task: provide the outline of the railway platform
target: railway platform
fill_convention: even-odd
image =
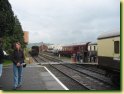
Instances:
[[[62,57],[61,60],[66,63],[75,64],[83,64],[81,65],[85,64],[96,65],[98,65],[98,62],[77,62],[79,61],[74,62],[71,58],[68,58]]]
[[[81,65],[85,64],[96,65],[98,65],[98,62],[83,62],[73,61],[73,59],[68,57],[61,56],[61,57],[56,56],[52,54],[45,53],[41,53],[41,54],[45,54],[46,55],[57,59],[62,61],[63,63],[76,64],[83,64]],[[55,64],[55,63],[54,62],[54,64]]]
[[[26,68],[24,68],[23,73],[23,80],[22,87],[17,89],[18,90],[68,90],[68,88],[61,83],[46,67],[39,65],[35,64],[37,63],[31,63],[33,64],[28,64]],[[4,67],[3,70],[3,74],[0,80],[0,84],[2,85],[2,88],[0,88],[2,90],[12,90],[13,86],[13,72],[12,65],[11,65],[7,67]]]

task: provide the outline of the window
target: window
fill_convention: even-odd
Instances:
[[[114,53],[118,54],[119,52],[119,41],[114,41]]]
[[[95,52],[96,48],[94,45],[94,50]]]
[[[90,47],[90,52],[91,50],[91,45]]]

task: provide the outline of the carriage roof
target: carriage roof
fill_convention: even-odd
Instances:
[[[102,39],[109,38],[116,37],[120,36],[120,32],[118,31],[114,31],[112,32],[107,32],[102,34],[98,36],[98,39]]]

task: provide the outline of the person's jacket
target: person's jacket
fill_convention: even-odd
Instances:
[[[12,56],[12,60],[15,65],[17,65],[17,63],[21,63],[20,64],[24,63],[24,54],[23,50],[19,50],[18,52],[18,50],[14,50]]]
[[[0,47],[0,64],[2,64],[4,59],[4,54],[2,49]]]

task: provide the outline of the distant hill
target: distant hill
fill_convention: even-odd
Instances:
[[[27,46],[27,48],[31,48],[33,46],[40,46],[44,44],[47,45],[52,45],[49,43],[45,43],[42,42],[38,43],[29,43]]]

